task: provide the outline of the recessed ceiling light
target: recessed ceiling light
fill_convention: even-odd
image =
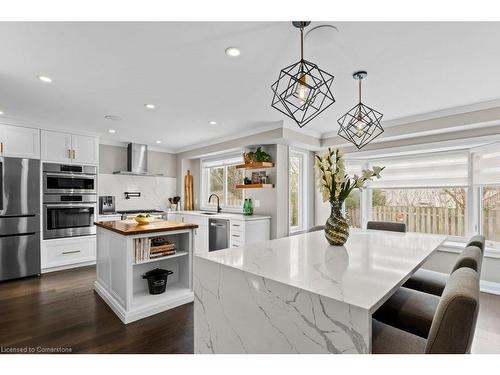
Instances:
[[[114,129],[108,129],[108,132],[112,134],[116,133],[116,130]]]
[[[236,47],[227,47],[225,51],[226,55],[230,57],[238,57],[240,55],[241,51]]]
[[[161,144],[163,142],[161,140],[157,140],[156,142],[157,144]]]
[[[43,82],[50,83],[52,82],[52,79],[49,77],[48,76],[38,75],[37,78]]]
[[[215,121],[209,121],[209,124],[211,125],[215,125],[218,123]]]
[[[144,106],[148,109],[155,109],[155,105],[153,104],[144,104]]]
[[[3,115],[4,113],[4,112],[0,110],[0,115]]]
[[[104,118],[108,120],[115,121],[120,121],[122,118],[120,116],[114,115],[105,115]]]

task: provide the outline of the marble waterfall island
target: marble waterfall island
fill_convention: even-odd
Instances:
[[[194,343],[195,353],[371,353],[371,316],[425,261],[445,240],[446,236],[411,233],[401,233],[378,231],[353,231],[344,247],[329,246],[322,231],[310,233],[197,255],[194,259]]]
[[[97,279],[95,283],[95,290],[125,324],[144,318],[183,304],[192,302],[194,297],[192,277],[193,269],[193,234],[198,225],[162,220],[156,220],[146,225],[139,225],[133,220],[97,222]],[[142,275],[156,268],[174,271],[169,275],[165,293],[155,295],[149,294],[147,280],[142,279]],[[151,241],[156,238],[165,239],[175,246],[175,254],[162,256],[164,253],[153,255]]]

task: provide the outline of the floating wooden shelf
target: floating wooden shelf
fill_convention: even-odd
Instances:
[[[236,188],[239,189],[251,189],[268,188],[272,188],[275,186],[272,184],[239,184],[241,185],[236,185]]]
[[[235,167],[238,169],[261,169],[270,168],[274,167],[274,164],[271,162],[252,162],[254,163],[250,163],[238,165]]]

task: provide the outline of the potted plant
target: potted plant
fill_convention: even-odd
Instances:
[[[386,167],[379,167],[375,166],[371,169],[363,170],[361,176],[355,175],[351,177],[346,174],[343,156],[339,150],[333,150],[329,148],[327,153],[321,156],[316,154],[315,166],[318,184],[324,202],[328,201],[331,206],[331,213],[325,224],[325,236],[330,245],[341,246],[347,241],[349,234],[349,226],[345,217],[342,212],[342,207],[345,200],[354,189],[362,190],[368,180],[372,180],[373,177],[380,178],[380,172]]]

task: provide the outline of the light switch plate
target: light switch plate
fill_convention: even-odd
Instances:
[[[255,200],[254,202],[254,206],[258,208],[259,206],[260,208],[260,200]]]

